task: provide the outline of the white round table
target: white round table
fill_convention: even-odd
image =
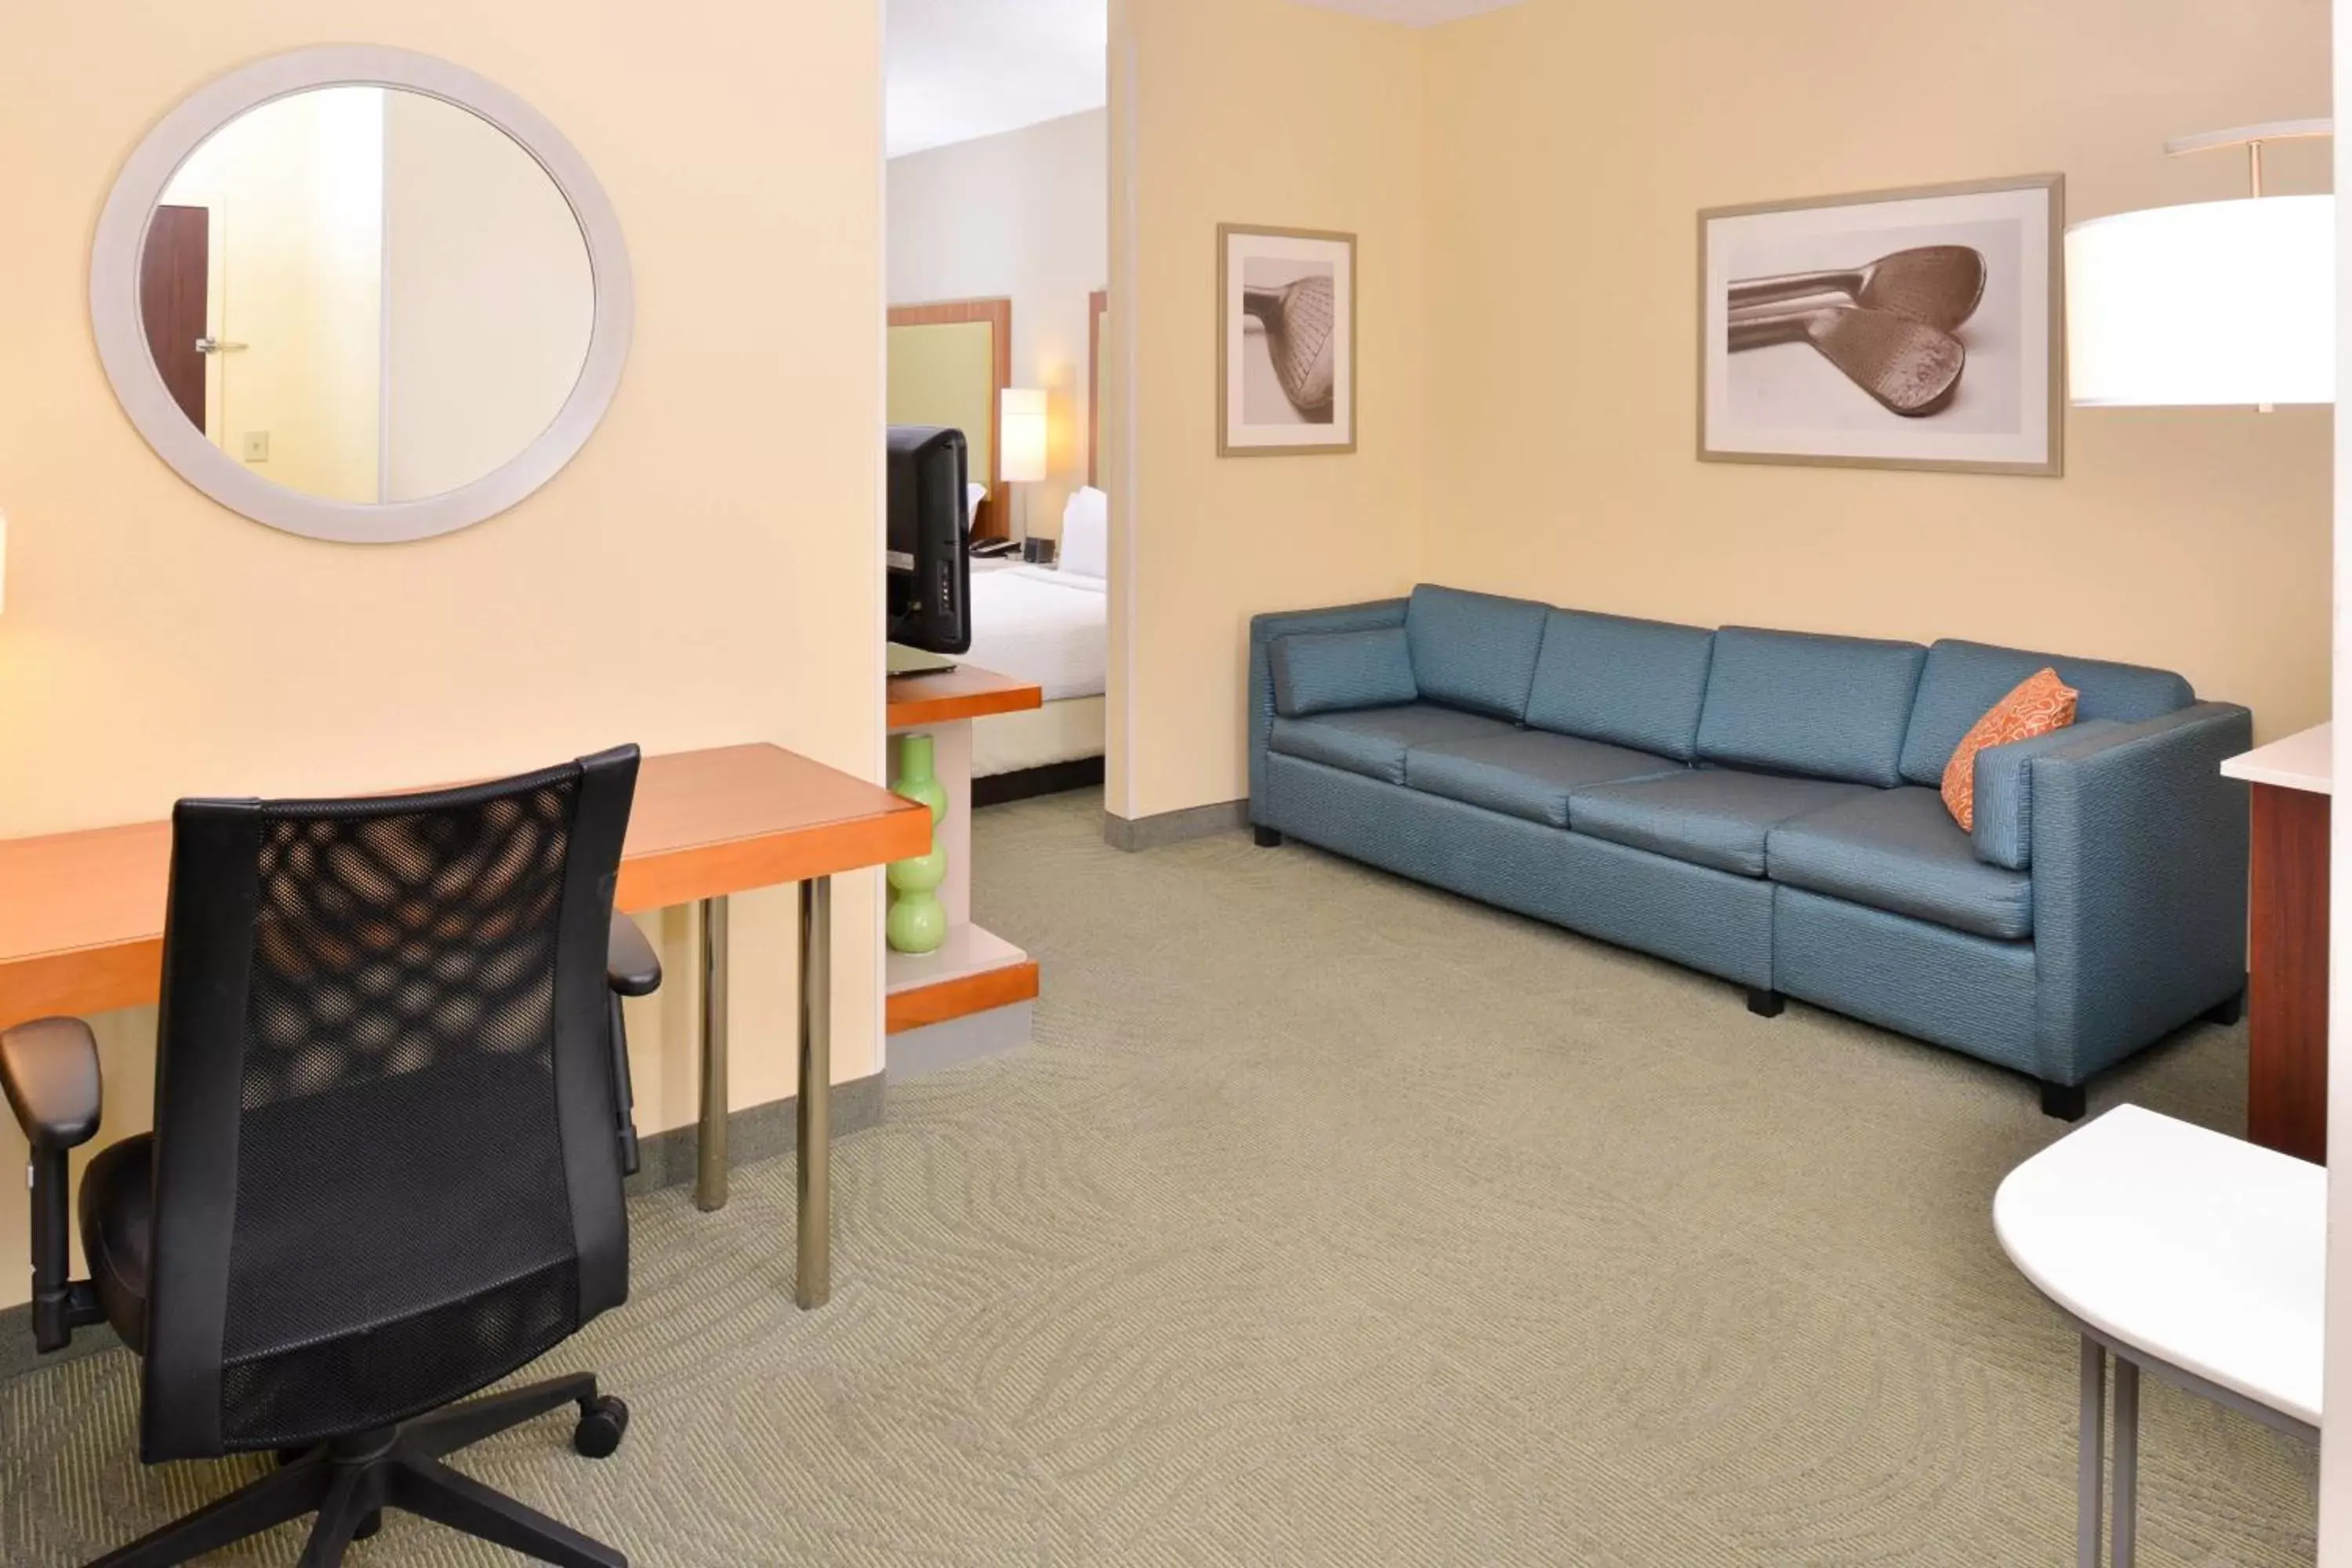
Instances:
[[[2321,1423],[2326,1216],[2325,1168],[2136,1107],[2123,1106],[2085,1125],[2020,1165],[2000,1185],[1993,1206],[1996,1233],[2013,1264],[2082,1333],[2082,1423],[2078,1461],[2078,1565],[2099,1564],[2106,1357],[2115,1355],[2114,1560],[2116,1568],[2131,1568],[2136,1542],[2138,1376],[2141,1369],[2314,1443]]]

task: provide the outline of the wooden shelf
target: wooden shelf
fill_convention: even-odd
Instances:
[[[886,954],[886,1032],[894,1034],[1036,999],[1040,987],[1039,965],[1019,948],[974,924],[952,927],[946,943],[934,953],[917,955],[890,952]]]
[[[892,732],[1010,712],[1039,709],[1043,704],[1042,688],[973,667],[964,666],[940,673],[890,678],[887,683],[887,727]]]

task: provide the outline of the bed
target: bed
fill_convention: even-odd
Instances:
[[[1060,560],[1055,566],[974,562],[970,588],[973,638],[962,662],[1039,685],[1045,700],[1041,709],[975,721],[973,776],[1006,782],[988,794],[1001,799],[1021,793],[1008,775],[1045,770],[1034,781],[1042,787],[1066,787],[1083,781],[1076,765],[1102,758],[1105,748],[1105,699],[1108,655],[1107,497],[1091,488],[1074,494],[1065,514]]]

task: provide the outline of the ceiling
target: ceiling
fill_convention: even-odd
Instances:
[[[1002,132],[1104,106],[1107,100],[1108,0],[887,0],[887,153],[893,156]]]
[[[1002,132],[1101,107],[1107,102],[1108,0],[887,0],[887,152],[890,157]],[[1306,4],[1410,26],[1433,26],[1517,4],[1519,0],[1301,0]]]

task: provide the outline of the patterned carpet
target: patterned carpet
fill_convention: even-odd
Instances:
[[[637,1204],[635,1298],[546,1364],[598,1368],[636,1412],[623,1454],[602,1465],[572,1457],[557,1417],[469,1453],[465,1468],[626,1548],[636,1564],[1952,1563],[2071,1563],[2074,1345],[2003,1262],[1988,1224],[1999,1176],[2057,1133],[2021,1080],[1799,1005],[1770,1023],[1748,1016],[1736,988],[1390,879],[1304,847],[1261,853],[1238,834],[1130,857],[1102,847],[1096,795],[992,809],[976,825],[982,919],[1044,959],[1036,1045],[1017,1055],[893,1086],[887,1123],[841,1143],[835,1302],[814,1317],[788,1306],[791,1163],[743,1168],[723,1215],[699,1216],[678,1190]],[[0,1559],[23,1568],[74,1563],[226,1488],[234,1467],[135,1465],[135,1366],[120,1352],[43,1370],[0,1390]],[[2151,1384],[2146,1416],[2143,1562],[2152,1565],[2310,1563],[2315,1456],[2238,1417]],[[2201,1026],[2098,1091],[2228,1128],[2242,1121],[2243,1034]],[[475,1564],[510,1561],[397,1516],[353,1563]],[[294,1536],[217,1562],[292,1563]]]

